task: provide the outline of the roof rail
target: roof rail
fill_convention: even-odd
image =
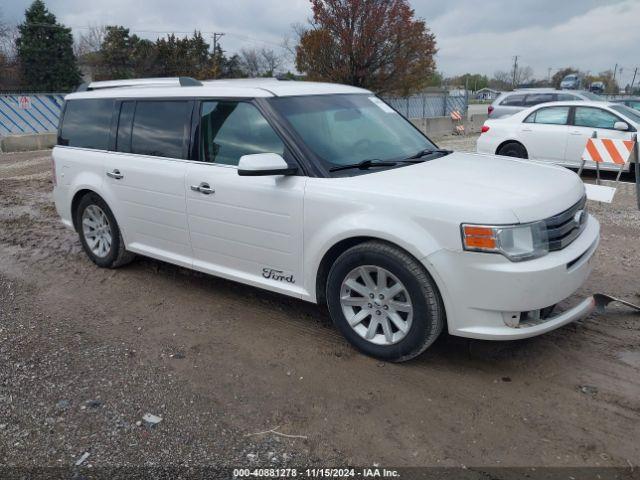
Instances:
[[[127,87],[153,87],[176,86],[202,86],[202,82],[190,77],[161,77],[159,78],[123,79],[119,80],[97,81],[81,84],[76,91],[81,91]]]

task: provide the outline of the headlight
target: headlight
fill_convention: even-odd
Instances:
[[[500,253],[512,261],[516,262],[540,257],[547,254],[549,250],[546,225],[541,221],[527,224],[500,226],[490,226],[467,224],[461,224],[462,241],[464,249],[470,251],[494,253]]]

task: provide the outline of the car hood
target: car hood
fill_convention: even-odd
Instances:
[[[460,217],[461,221],[476,222],[530,222],[540,220],[562,212],[578,202],[585,194],[584,184],[576,174],[566,168],[525,160],[498,156],[456,152],[436,159],[417,164],[347,178],[348,187],[353,191],[364,190],[382,196],[402,197],[420,203],[424,202],[443,216]],[[468,218],[472,211],[475,218]]]

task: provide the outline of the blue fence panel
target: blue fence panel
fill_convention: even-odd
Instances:
[[[5,136],[18,134],[49,133],[56,131],[64,99],[64,94],[55,93],[47,94],[26,94],[0,94],[0,136]]]

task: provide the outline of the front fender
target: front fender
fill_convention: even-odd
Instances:
[[[305,284],[312,297],[311,301],[317,301],[316,292],[317,273],[323,259],[332,247],[345,240],[361,237],[366,237],[385,241],[396,245],[406,251],[419,260],[441,249],[438,241],[434,238],[418,223],[413,221],[408,217],[393,219],[386,218],[382,222],[380,216],[370,212],[335,217],[330,221],[313,225],[305,229]]]

